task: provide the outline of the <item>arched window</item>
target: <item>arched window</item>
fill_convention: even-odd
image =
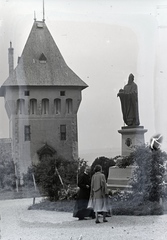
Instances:
[[[60,114],[61,110],[61,100],[59,99],[54,99],[54,113],[56,114]]]
[[[35,99],[30,99],[30,114],[36,114],[37,110],[37,100]]]
[[[71,114],[72,112],[72,106],[73,108],[72,103],[72,99],[68,98],[70,99],[66,99],[66,112],[67,114]]]
[[[42,114],[48,114],[49,112],[49,99],[45,99],[47,98],[43,99],[42,100]]]
[[[25,100],[23,99],[18,99],[17,102],[17,114],[24,114],[25,102]]]

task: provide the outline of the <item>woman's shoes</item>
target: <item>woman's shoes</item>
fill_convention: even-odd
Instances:
[[[108,220],[107,219],[103,219],[103,222],[108,222]],[[98,220],[95,221],[96,224],[101,222]]]
[[[97,224],[101,222],[98,220],[95,221],[96,225]]]
[[[108,220],[104,219],[103,218],[103,222],[108,222]]]
[[[83,218],[79,218],[79,220],[86,220],[88,219],[81,217]]]

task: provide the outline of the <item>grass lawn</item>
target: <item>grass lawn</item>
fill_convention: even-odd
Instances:
[[[146,202],[142,204],[138,205],[136,205],[133,201],[133,203],[129,201],[119,201],[115,202],[110,199],[109,203],[111,207],[113,216],[114,215],[133,215],[137,216],[152,215],[161,215],[164,213],[163,206],[157,202]],[[73,212],[74,207],[75,203],[75,200],[65,200],[61,201],[51,202],[45,199],[44,200],[37,204],[35,204],[29,207],[29,210],[37,210],[56,211],[69,212]]]
[[[165,207],[165,212],[167,209],[167,205],[165,200],[165,206],[163,203],[163,205],[157,202],[150,202],[148,201],[141,204],[136,204],[136,202],[132,201],[122,201],[121,199],[112,197],[109,201],[110,206],[111,206],[113,216],[114,215],[137,215],[135,216],[144,215],[162,215],[164,212],[164,205]],[[29,207],[29,210],[38,210],[55,211],[70,212],[72,213],[74,208],[75,202],[77,200],[64,200],[60,201],[52,202],[44,198],[41,202],[36,204],[31,204],[33,205]],[[15,199],[28,198],[41,197],[41,195],[33,189],[23,189],[18,192],[14,191],[1,191],[0,194],[0,200]]]
[[[56,211],[69,212],[73,212],[74,207],[75,203],[75,200],[66,200],[53,202],[43,199],[45,200],[43,200],[39,203],[33,205],[28,208],[30,210],[39,210]]]

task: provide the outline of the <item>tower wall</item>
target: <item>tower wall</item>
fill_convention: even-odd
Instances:
[[[26,172],[28,167],[39,160],[38,154],[41,154],[40,157],[46,157],[47,153],[39,151],[48,147],[52,151],[47,155],[60,156],[69,159],[78,159],[77,115],[77,113],[81,100],[81,91],[88,86],[68,67],[44,21],[37,21],[35,20],[17,65],[13,70],[13,52],[12,43],[10,43],[9,54],[9,76],[0,88],[0,96],[5,97],[5,106],[9,120],[9,130],[12,141],[12,153],[15,163],[18,163],[20,173]]]
[[[61,156],[67,159],[78,159],[77,113],[81,100],[81,91],[79,88],[63,87],[42,87],[29,87],[11,87],[6,89],[5,100],[5,104],[8,113],[10,125],[10,132],[12,140],[12,149],[14,161],[18,163],[20,172],[26,172],[28,167],[33,163],[37,163],[39,159],[37,152],[39,149],[47,143],[50,146],[55,149],[58,156]],[[48,99],[49,102],[47,114],[43,113],[43,108],[42,104],[43,99]],[[59,113],[55,113],[55,99],[60,99],[61,104]],[[66,140],[61,139],[61,125],[66,126]],[[30,126],[30,140],[25,140],[25,126]],[[32,113],[31,104],[32,99],[36,100],[36,108],[34,113]],[[24,101],[22,112],[20,113],[20,108],[17,103],[20,99]],[[71,108],[69,112],[67,104],[69,98],[72,102]],[[24,95],[29,92],[29,97]],[[65,95],[61,96],[62,90]]]

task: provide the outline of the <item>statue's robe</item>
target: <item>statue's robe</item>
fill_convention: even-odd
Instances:
[[[138,94],[137,85],[133,82],[126,85],[125,85],[124,89],[119,91],[118,95],[120,98],[122,111],[123,117],[123,119],[126,125],[131,126],[138,126],[140,125],[138,107]]]

